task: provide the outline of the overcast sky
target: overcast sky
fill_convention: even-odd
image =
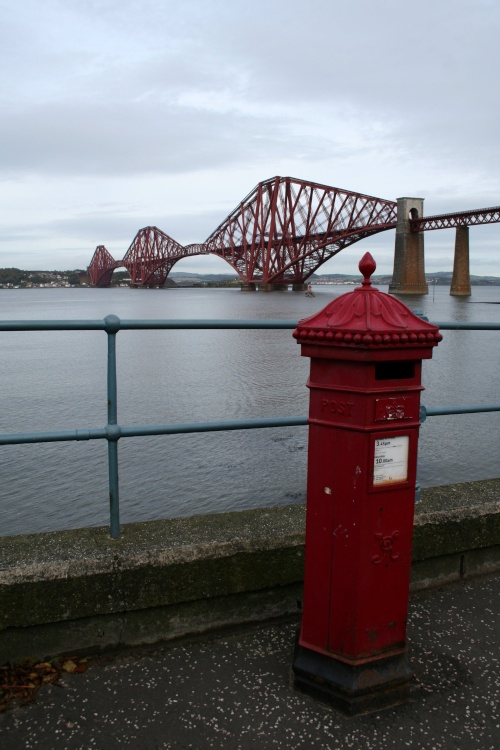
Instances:
[[[0,267],[61,270],[87,267],[97,244],[104,244],[116,259],[122,258],[139,228],[154,224],[183,244],[203,241],[259,181],[275,175],[292,176],[388,199],[411,195],[425,198],[425,214],[500,205],[499,112],[500,0],[244,0],[1,0],[0,42],[2,109],[0,120]],[[378,272],[392,272],[394,232],[387,232],[347,248],[321,268],[326,272],[355,273],[360,256],[369,248],[378,263]],[[471,273],[500,275],[500,225],[471,229]],[[454,230],[426,233],[426,271],[452,270]],[[221,259],[192,258],[177,264],[175,270],[232,272]]]

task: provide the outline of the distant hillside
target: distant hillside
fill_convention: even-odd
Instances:
[[[315,273],[307,280],[312,283],[349,284],[359,284],[361,280],[360,273],[351,275],[345,274],[327,274]],[[373,282],[384,285],[390,283],[392,279],[392,276],[382,275],[375,275],[371,277]]]
[[[177,281],[181,280],[192,279],[197,282],[214,283],[236,280],[237,276],[235,273],[231,274],[205,274],[182,272],[170,272],[169,277]]]
[[[452,276],[452,272],[437,272],[431,275],[427,274],[426,276],[428,283],[434,283],[447,285],[451,285]],[[471,285],[500,285],[500,278],[493,276],[486,276],[470,275]]]
[[[359,274],[355,275],[337,274],[321,274],[315,273],[310,278],[311,283],[349,283],[358,284],[360,279]],[[426,273],[426,279],[429,284],[451,286],[452,272],[436,272],[431,275]],[[483,286],[500,285],[500,277],[470,275],[471,285],[479,285]],[[375,284],[386,285],[390,284],[392,280],[392,275],[373,275],[372,280]]]
[[[235,273],[231,274],[205,274],[182,272],[173,272],[168,275],[167,281],[171,281],[177,286],[203,286],[216,287],[220,286],[239,287],[240,280]]]
[[[238,277],[234,274],[206,274],[182,272],[171,272],[168,278],[173,280],[178,286],[198,284],[224,284],[239,283]],[[327,274],[315,273],[307,280],[311,283],[340,284],[352,284],[356,285],[360,283],[360,274]],[[452,272],[437,272],[431,275],[426,273],[427,283],[432,284],[451,286]],[[471,275],[471,285],[500,285],[500,277]],[[390,285],[393,276],[380,274],[372,277],[373,283],[383,285]]]

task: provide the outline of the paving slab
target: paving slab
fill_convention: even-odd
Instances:
[[[39,692],[36,702],[18,706],[0,715],[0,747],[4,750],[38,749],[45,750],[76,750],[132,748],[139,750],[226,748],[230,750],[281,748],[300,750],[319,748],[459,750],[498,750],[500,743],[500,579],[499,575],[469,580],[412,596],[408,630],[415,680],[410,702],[381,712],[350,718],[291,689],[291,664],[298,619],[264,624],[260,626],[162,646],[107,653],[91,659],[86,673],[63,675],[59,685],[48,685]]]

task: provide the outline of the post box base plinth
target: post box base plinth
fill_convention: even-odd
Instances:
[[[347,663],[300,645],[297,639],[293,663],[294,688],[322,702],[330,705],[349,715],[372,712],[407,702],[410,696],[410,684],[414,676],[410,667],[407,652],[371,660],[360,664]]]

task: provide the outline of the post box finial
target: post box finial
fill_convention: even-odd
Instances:
[[[303,347],[302,354],[306,356],[320,357],[319,351],[323,348],[328,349],[327,358],[338,358],[348,356],[339,352],[345,349],[353,350],[354,358],[359,358],[359,350],[372,350],[375,360],[402,359],[401,351],[395,355],[396,350],[408,350],[407,359],[426,359],[431,357],[431,349],[443,338],[437,326],[417,316],[398,299],[377,289],[372,283],[371,277],[377,266],[371,254],[366,252],[359,263],[359,269],[364,278],[362,283],[352,291],[335,298],[324,308],[310,317],[299,321],[293,336]]]
[[[376,263],[374,259],[370,253],[366,252],[360,261],[358,267],[364,278],[362,285],[364,287],[371,286],[372,283],[370,278],[376,269]]]

